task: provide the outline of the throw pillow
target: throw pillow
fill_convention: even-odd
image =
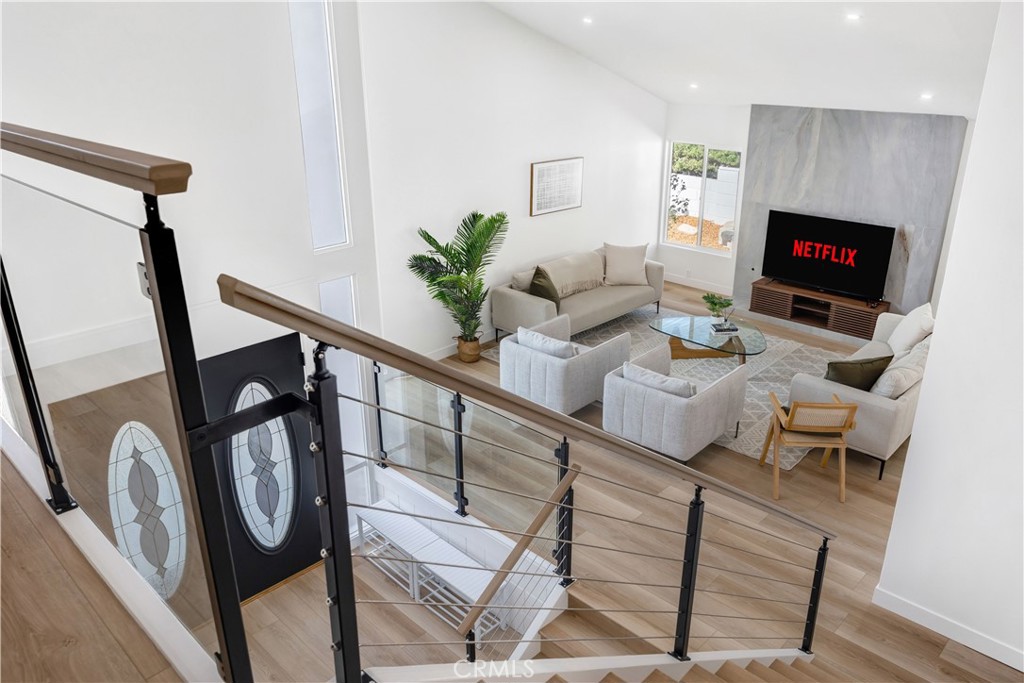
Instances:
[[[604,273],[600,256],[595,251],[567,256],[540,264],[537,270],[543,270],[554,286],[560,300],[577,293],[600,287],[603,283]]]
[[[931,334],[934,327],[934,319],[930,302],[926,303],[909,312],[893,331],[888,339],[888,343],[896,356],[908,351],[926,337]]]
[[[682,379],[670,377],[642,367],[626,362],[623,366],[623,378],[662,391],[685,398],[690,398],[696,394],[697,388],[693,383]]]
[[[520,291],[527,291],[529,290],[537,268],[533,268],[528,270],[517,272],[512,275],[511,288]]]
[[[556,308],[560,303],[560,299],[557,288],[543,267],[538,266],[535,270],[529,289],[529,294],[552,301],[556,304]]]
[[[570,358],[578,354],[575,347],[571,342],[556,339],[526,328],[519,327],[517,333],[518,343],[522,346],[559,358]]]
[[[606,285],[649,285],[645,267],[647,244],[632,246],[618,246],[605,243],[605,275],[604,280]]]
[[[889,365],[893,355],[883,357],[838,361],[833,361],[828,363],[825,379],[866,391],[870,390]]]
[[[888,398],[897,399],[923,379],[924,371],[931,340],[929,336],[914,346],[912,350],[903,357],[893,361],[877,380],[870,390],[871,393]]]

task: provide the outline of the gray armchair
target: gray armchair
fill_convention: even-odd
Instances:
[[[561,358],[521,345],[517,333],[502,339],[500,345],[500,386],[504,389],[564,414],[570,414],[591,403],[602,398],[603,382],[606,374],[630,358],[630,334],[624,333],[595,347],[576,346],[577,355],[569,358]],[[530,329],[552,338],[568,342],[570,335],[570,321],[567,315],[560,315],[549,321],[536,325]]]
[[[695,395],[686,398],[626,379],[620,367],[605,377],[603,412],[603,428],[610,433],[682,461],[688,460],[723,434],[736,428],[743,412],[748,371],[746,365],[739,365],[723,377],[703,387],[699,386]],[[671,359],[668,345],[660,345],[636,359],[634,364],[665,375],[670,373]]]

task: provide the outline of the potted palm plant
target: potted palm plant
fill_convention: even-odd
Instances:
[[[492,262],[503,241],[509,225],[506,213],[499,212],[487,217],[478,212],[472,212],[465,217],[456,229],[456,234],[450,242],[442,244],[422,227],[417,232],[430,248],[425,254],[413,254],[408,261],[408,269],[426,284],[428,293],[447,310],[460,330],[457,339],[459,359],[464,362],[477,362],[480,356],[479,332],[481,324],[481,311],[489,291],[485,286],[483,278],[486,267]]]

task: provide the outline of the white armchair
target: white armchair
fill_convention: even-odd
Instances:
[[[575,345],[576,356],[561,358],[521,345],[518,334],[503,338],[500,343],[500,386],[504,389],[564,414],[570,414],[593,402],[602,398],[604,376],[613,369],[620,366],[630,357],[630,334],[624,333],[593,348]],[[561,315],[529,329],[564,342],[570,342],[570,321],[567,315]]]
[[[896,399],[888,398],[866,391],[807,374],[797,373],[791,381],[789,401],[825,403],[833,400],[833,395],[838,396],[841,402],[858,404],[856,417],[858,428],[848,433],[847,442],[850,449],[865,453],[880,461],[879,476],[881,480],[885,463],[911,434],[921,387],[920,381]],[[890,313],[883,313],[879,316],[871,341],[851,355],[850,359],[878,357],[892,355],[893,351],[887,341],[904,316]]]
[[[736,428],[743,412],[748,371],[746,365],[738,366],[719,379],[703,387],[699,386],[693,396],[686,398],[626,379],[621,367],[605,376],[603,412],[603,427],[607,432],[685,462],[723,434]],[[634,364],[664,375],[669,375],[671,363],[669,347],[664,344],[635,359]]]

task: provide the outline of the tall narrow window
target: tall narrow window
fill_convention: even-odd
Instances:
[[[665,239],[667,243],[730,252],[736,236],[735,216],[739,182],[740,152],[709,148],[704,145],[677,142],[672,144],[672,153],[668,174],[668,210]]]
[[[314,249],[337,246],[349,242],[344,206],[343,185],[338,128],[331,60],[326,2],[289,2],[289,8],[302,140],[305,164],[307,193]]]

